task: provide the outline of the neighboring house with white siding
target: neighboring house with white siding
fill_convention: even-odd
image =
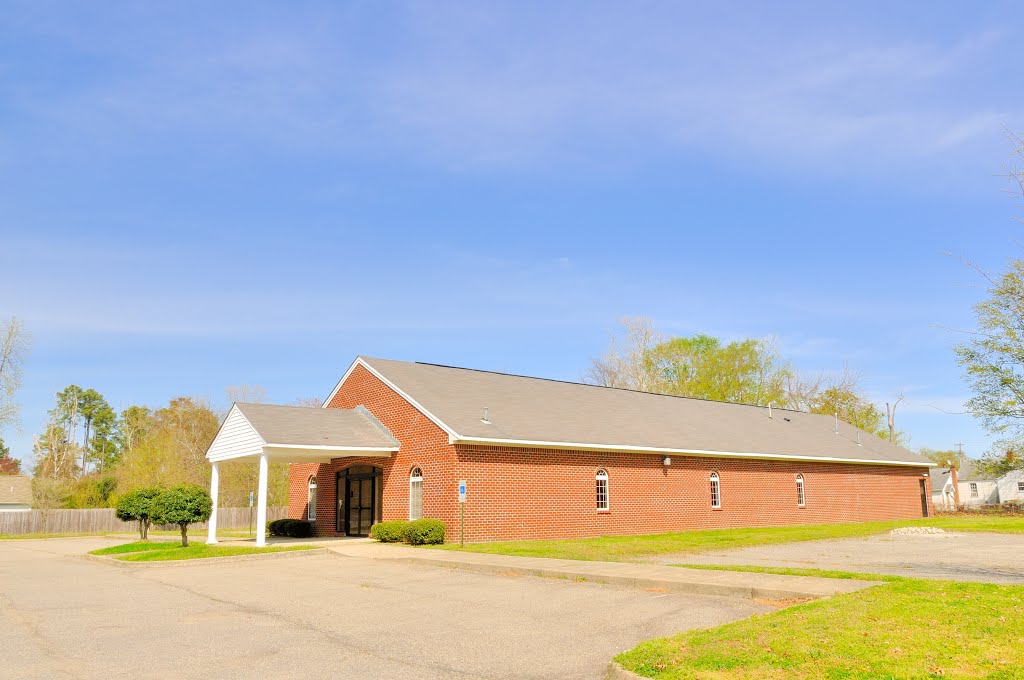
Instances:
[[[1017,470],[1009,473],[997,481],[1000,502],[1008,502],[1015,501],[1020,503],[1024,503],[1024,471]]]
[[[0,479],[0,512],[21,511],[27,511],[31,509],[32,496],[31,479],[25,476],[17,475],[2,475]]]
[[[978,472],[973,461],[965,458],[957,474],[960,504],[967,507],[976,507],[1011,502],[1024,502],[1024,472],[1014,471],[1001,478],[997,478]],[[932,485],[932,499],[935,507],[950,510],[956,509],[950,470],[946,468],[932,468],[930,472]]]

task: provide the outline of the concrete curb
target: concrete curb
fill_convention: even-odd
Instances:
[[[605,678],[607,680],[648,680],[624,668],[616,662],[609,662],[609,666]]]
[[[770,600],[815,599],[839,593],[824,593],[799,588],[800,581],[808,577],[792,577],[793,589],[740,584],[715,583],[707,581],[683,581],[639,576],[584,573],[582,569],[566,569],[555,567],[532,567],[457,561],[420,556],[391,557],[392,561],[414,564],[426,564],[488,574],[536,576],[641,588],[650,588],[681,593]],[[858,589],[878,585],[876,581],[857,581]],[[853,586],[854,582],[848,582],[842,586]]]
[[[199,564],[214,563],[219,564],[231,562],[240,562],[258,560],[291,558],[312,555],[321,555],[331,553],[327,548],[314,548],[306,550],[283,551],[207,558],[145,562],[129,562],[118,560],[114,556],[85,554],[80,557],[88,560],[122,568],[150,568],[192,566]]]

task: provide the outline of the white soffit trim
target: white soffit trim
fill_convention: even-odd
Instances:
[[[689,449],[644,447],[629,445],[614,445],[522,440],[470,437],[456,438],[454,443],[507,446],[515,446],[529,448],[556,448],[595,451],[612,451],[638,453],[688,455],[714,457],[748,458],[858,464],[870,464],[917,467],[935,467],[936,463],[928,462],[894,461],[812,456],[805,456],[794,454],[775,454],[751,452],[737,452]]]
[[[401,397],[449,435],[449,441],[453,442],[461,439],[458,434],[437,417],[426,409],[410,396],[382,375],[366,362],[362,356],[358,356],[343,376],[322,406],[322,408],[327,408],[329,404],[354,370],[356,366],[362,366]]]

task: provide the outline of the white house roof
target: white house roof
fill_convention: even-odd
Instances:
[[[770,419],[768,408],[710,401],[438,365],[359,357],[350,369],[361,364],[396,389],[448,433],[452,441],[469,443],[710,455],[925,466],[933,463],[904,448],[887,442],[840,420],[836,434],[834,417],[774,408]]]

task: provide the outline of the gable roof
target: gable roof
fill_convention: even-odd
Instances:
[[[543,447],[765,458],[928,466],[932,463],[904,448],[893,445],[841,421],[836,435],[833,417],[775,408],[771,419],[765,407],[718,402],[430,364],[358,357],[332,394],[332,398],[357,364],[366,367],[447,432],[452,442]],[[489,422],[482,421],[486,407]]]
[[[363,407],[324,410],[315,408],[243,403],[234,403],[206,452],[207,461],[215,462],[265,454],[280,458],[287,455],[294,460],[318,458],[330,460],[332,456],[357,455],[387,455],[398,450],[399,444],[385,427]]]
[[[20,475],[2,475],[0,478],[0,504],[26,504],[30,505],[32,501],[32,497],[31,478]]]
[[[241,413],[267,446],[276,447],[328,447],[351,448],[397,448],[399,444],[379,422],[363,409],[328,409],[249,403],[237,403],[233,406]]]
[[[971,459],[966,458],[961,461],[960,466],[957,471],[957,479],[958,483],[972,482],[995,482],[996,478],[990,475],[986,475],[981,473],[976,470],[974,463]],[[944,467],[937,467],[930,470],[932,478],[932,486],[933,492],[940,491],[949,478],[950,474],[949,469]]]

